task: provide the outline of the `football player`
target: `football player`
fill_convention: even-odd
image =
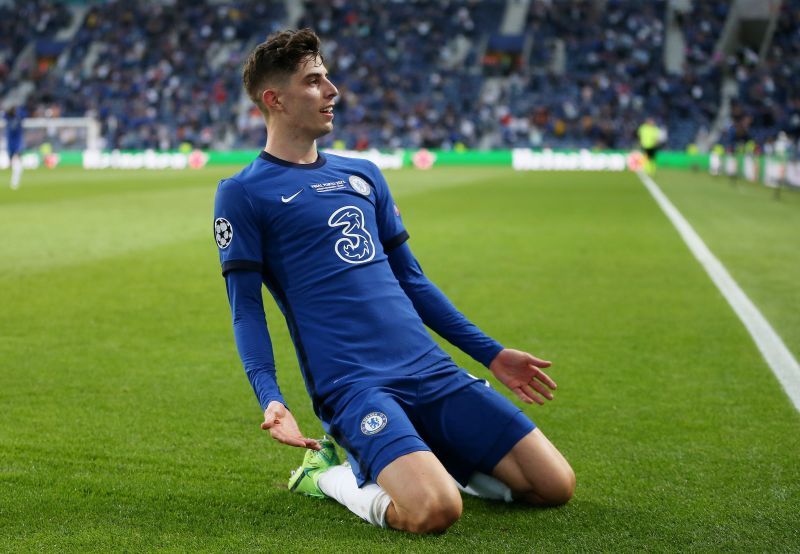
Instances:
[[[289,489],[309,495],[332,497],[372,524],[420,533],[442,532],[459,519],[463,508],[459,489],[484,497],[547,506],[565,504],[573,494],[576,479],[568,462],[521,410],[491,387],[459,368],[428,334],[425,325],[480,362],[524,402],[544,404],[557,386],[544,371],[551,363],[522,351],[506,348],[466,319],[425,275],[408,246],[409,236],[383,174],[372,162],[318,152],[315,140],[332,131],[338,92],[325,67],[318,37],[309,29],[276,33],[252,51],[242,72],[245,89],[264,117],[268,140],[257,158],[237,174],[220,182],[215,199],[214,231],[232,313],[235,339],[246,372],[265,414],[261,427],[280,443],[307,449],[302,465],[289,479]],[[306,437],[300,430],[276,383],[273,354],[262,303],[261,286],[266,286],[285,317],[313,408],[327,433],[347,452],[348,463],[340,464],[333,443]]]

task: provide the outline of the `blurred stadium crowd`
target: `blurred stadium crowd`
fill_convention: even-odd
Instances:
[[[100,120],[106,148],[168,150],[186,142],[201,148],[252,148],[264,141],[263,124],[241,89],[240,68],[246,54],[271,32],[288,26],[314,28],[323,39],[327,66],[340,91],[335,133],[322,139],[323,145],[361,149],[374,147],[483,148],[534,147],[573,148],[628,148],[636,144],[636,129],[646,116],[655,117],[668,132],[667,147],[684,149],[691,144],[704,143],[718,118],[725,81],[736,84],[724,127],[714,139],[729,147],[752,140],[763,147],[783,132],[796,141],[800,136],[800,0],[784,0],[768,48],[760,54],[743,46],[723,55],[719,45],[733,0],[681,0],[682,10],[671,10],[667,0],[487,0],[286,2],[278,0],[104,2],[0,1],[0,107],[25,104],[30,114],[41,117],[90,115]],[[667,70],[665,49],[680,43],[679,70]],[[520,16],[508,19],[507,10],[524,8]],[[682,40],[669,39],[677,28]]]

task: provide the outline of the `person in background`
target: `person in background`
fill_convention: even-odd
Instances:
[[[19,188],[23,167],[21,154],[24,146],[23,139],[23,122],[26,115],[24,108],[18,108],[12,107],[5,113],[6,138],[7,146],[11,169],[11,177],[10,186],[13,191]]]
[[[658,149],[663,142],[663,131],[656,125],[655,121],[652,117],[648,117],[642,125],[638,129],[637,134],[641,147],[644,152],[647,159],[645,167],[645,170],[648,175],[654,175],[656,168],[656,158]]]

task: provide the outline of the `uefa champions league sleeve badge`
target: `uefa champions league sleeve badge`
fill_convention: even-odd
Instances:
[[[217,218],[214,223],[215,240],[220,249],[226,249],[231,243],[233,236],[233,231],[232,226],[229,221],[224,218]]]

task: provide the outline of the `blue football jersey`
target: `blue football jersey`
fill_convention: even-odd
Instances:
[[[358,389],[358,383],[372,382],[386,374],[413,374],[449,358],[428,333],[412,303],[399,284],[388,261],[387,253],[409,239],[384,177],[372,162],[322,153],[314,164],[293,164],[264,153],[236,175],[219,183],[215,201],[214,230],[223,274],[240,269],[258,271],[286,319],[309,393],[315,405],[336,391]]]
[[[5,114],[7,148],[10,155],[20,152],[23,148],[23,121],[26,116],[25,110],[21,108],[17,108],[14,112],[13,116],[9,113]]]

